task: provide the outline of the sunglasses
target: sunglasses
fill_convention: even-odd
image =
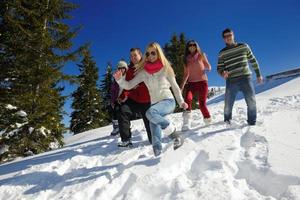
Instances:
[[[145,56],[146,54],[146,57],[148,57],[151,55],[153,56],[157,55],[155,51],[150,51],[152,52],[146,52]]]
[[[126,68],[125,67],[122,67],[118,68],[118,70],[126,70]]]
[[[234,34],[227,34],[223,36],[223,38],[227,38],[232,36]]]
[[[189,47],[196,47],[196,44],[194,43],[192,43],[187,46]]]

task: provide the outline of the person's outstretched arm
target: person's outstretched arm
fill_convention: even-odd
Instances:
[[[171,76],[169,76],[167,77],[169,82],[170,82],[172,90],[178,103],[181,108],[185,109],[189,106],[184,102],[184,100],[182,96],[181,91],[176,81],[175,77]]]
[[[185,85],[188,79],[189,75],[189,71],[187,67],[186,66],[185,64],[184,69],[184,73],[182,82],[180,86],[180,90],[183,91]]]
[[[140,83],[144,81],[144,77],[142,72],[138,73],[132,80],[128,81],[125,80],[125,76],[122,76],[122,73],[118,71],[113,75],[113,76],[117,82],[120,86],[121,87],[124,89],[129,90],[133,88]]]

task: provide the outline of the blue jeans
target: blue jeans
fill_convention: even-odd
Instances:
[[[224,113],[224,121],[230,121],[232,118],[232,111],[236,96],[239,91],[243,93],[247,106],[247,121],[249,125],[253,125],[256,123],[257,113],[255,95],[254,87],[252,82],[251,77],[241,77],[233,80],[226,80],[225,104]]]
[[[154,104],[147,110],[146,115],[149,121],[151,133],[152,135],[152,143],[153,149],[155,149],[162,150],[161,139],[161,130],[164,129],[169,126],[170,122],[166,119],[163,117],[165,116],[173,112],[174,112],[175,106],[176,104],[174,99],[166,99]]]

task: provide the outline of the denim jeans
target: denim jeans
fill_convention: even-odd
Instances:
[[[153,149],[161,150],[162,149],[161,140],[162,136],[161,135],[161,130],[164,129],[169,126],[170,122],[166,119],[163,117],[165,116],[173,112],[174,112],[175,106],[175,100],[173,99],[165,99],[161,101],[152,105],[151,106],[147,111],[146,113],[146,117],[148,118],[150,124],[150,128],[152,136],[152,143]]]
[[[243,93],[247,106],[247,121],[249,125],[253,125],[256,123],[257,113],[255,95],[254,87],[252,82],[251,77],[240,77],[233,80],[226,80],[225,104],[224,113],[224,121],[230,121],[232,118],[232,111],[236,96],[239,91]]]

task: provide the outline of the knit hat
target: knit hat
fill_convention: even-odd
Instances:
[[[126,68],[124,69],[128,70],[128,67],[126,62],[122,60],[120,61],[119,62],[117,66],[118,70],[120,68]]]

